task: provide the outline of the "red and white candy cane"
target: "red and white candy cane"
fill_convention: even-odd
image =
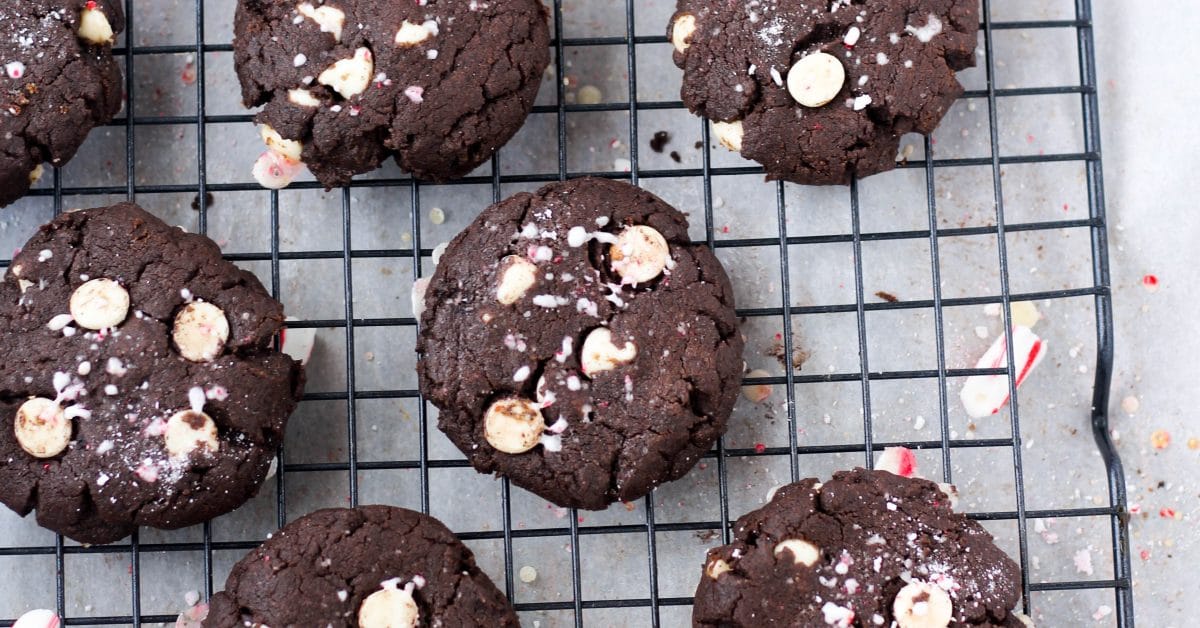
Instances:
[[[53,611],[44,609],[36,609],[28,612],[21,616],[12,626],[12,628],[59,628],[61,621],[59,617]]]
[[[969,416],[973,418],[980,418],[996,414],[1009,401],[1010,391],[1008,374],[978,375],[968,377],[960,393],[960,398]],[[1029,328],[1024,326],[1014,326],[1012,330],[1014,365],[1013,371],[1017,373],[1016,386],[1020,387],[1033,369],[1041,362],[1046,352],[1046,343]],[[1005,335],[1001,334],[977,363],[975,368],[1003,368],[1007,362],[1007,340]]]
[[[310,328],[285,328],[280,331],[282,352],[306,365],[310,357],[315,344],[316,329]],[[289,316],[286,321],[298,321],[299,319]]]

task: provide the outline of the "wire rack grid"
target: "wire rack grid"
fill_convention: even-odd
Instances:
[[[1123,471],[1109,434],[1107,412],[1113,345],[1106,229],[1090,1],[1074,0],[1074,19],[993,21],[991,1],[983,0],[982,42],[986,89],[968,91],[963,98],[986,102],[990,155],[937,160],[932,139],[923,138],[923,157],[900,166],[924,172],[927,229],[863,231],[859,183],[849,186],[849,233],[789,236],[789,185],[773,183],[775,207],[754,218],[776,222],[776,237],[720,239],[714,216],[714,181],[724,177],[761,174],[759,167],[716,165],[707,124],[695,121],[703,144],[700,168],[661,170],[640,167],[639,112],[660,110],[688,116],[680,101],[638,99],[638,48],[668,43],[662,35],[637,35],[635,0],[623,0],[624,36],[564,37],[564,0],[552,0],[555,99],[534,109],[556,119],[557,170],[514,174],[500,167],[505,151],[492,158],[491,173],[453,183],[491,186],[493,202],[502,199],[502,185],[539,183],[586,175],[627,179],[634,183],[669,177],[698,179],[702,188],[704,241],[719,251],[753,247],[778,247],[781,284],[778,306],[741,308],[745,319],[781,319],[783,355],[794,355],[793,318],[806,315],[845,314],[854,316],[857,340],[856,372],[810,373],[787,367],[782,375],[749,379],[747,383],[781,387],[786,395],[787,444],[767,447],[728,447],[723,440],[704,460],[716,466],[719,520],[656,521],[655,500],[646,497],[642,522],[584,526],[574,511],[560,525],[525,528],[514,525],[514,491],[502,481],[499,530],[456,530],[464,540],[499,543],[503,576],[500,584],[513,599],[518,566],[513,545],[523,539],[558,538],[570,544],[569,600],[515,602],[521,614],[562,611],[567,625],[584,626],[587,611],[632,608],[651,626],[673,625],[663,613],[688,607],[691,598],[661,593],[659,534],[714,531],[726,542],[735,519],[728,468],[733,461],[756,458],[786,459],[791,481],[805,477],[808,458],[830,454],[858,455],[860,463],[870,466],[877,451],[897,445],[937,452],[944,481],[952,482],[953,454],[982,447],[1011,451],[1015,509],[971,512],[977,520],[1016,523],[1017,559],[1022,568],[1025,611],[1038,592],[1091,590],[1110,591],[1117,626],[1134,626]],[[1001,304],[1004,328],[1009,326],[1013,301],[1074,299],[1094,300],[1096,356],[1090,425],[1106,474],[1107,496],[1095,507],[1036,509],[1026,507],[1021,413],[1017,389],[1011,389],[1011,435],[1003,438],[955,438],[950,427],[951,382],[964,376],[1007,373],[1006,369],[949,368],[944,315],[950,307]],[[410,470],[419,474],[419,508],[431,511],[430,472],[441,469],[469,468],[464,459],[435,456],[429,444],[431,415],[416,389],[360,390],[356,385],[356,334],[376,327],[416,328],[414,317],[356,317],[353,261],[372,258],[407,260],[414,280],[426,272],[421,262],[433,253],[422,240],[421,191],[429,185],[403,177],[361,180],[340,191],[341,250],[281,251],[279,193],[271,192],[269,250],[227,255],[233,262],[269,264],[271,292],[287,304],[281,281],[280,263],[296,260],[328,260],[341,265],[344,311],[341,317],[295,321],[290,328],[342,329],[345,343],[345,391],[307,393],[305,402],[344,403],[347,457],[345,462],[286,462],[281,452],[276,479],[275,526],[286,524],[288,492],[304,484],[306,473],[347,471],[349,504],[360,503],[359,472],[373,470]],[[209,181],[207,130],[212,125],[249,123],[251,114],[211,115],[206,111],[206,54],[231,52],[231,44],[206,42],[205,0],[195,0],[195,45],[124,45],[115,50],[125,63],[126,112],[111,125],[125,131],[125,186],[66,187],[60,170],[54,170],[53,187],[32,192],[35,197],[51,198],[55,215],[65,209],[64,199],[80,195],[196,194],[199,232],[209,232],[208,192],[254,192],[254,184]],[[201,555],[204,599],[219,589],[213,553],[249,551],[260,539],[218,540],[206,523],[200,541],[144,543],[136,533],[128,542],[100,547],[80,547],[58,537],[53,545],[0,547],[0,558],[53,557],[57,611],[68,625],[134,625],[175,621],[174,615],[143,613],[143,558],[151,553]],[[1030,575],[1029,529],[1038,520],[1102,518],[1111,530],[1111,578],[1034,580]],[[1007,234],[1067,229],[1085,230],[1090,241],[1090,286],[1033,292],[1011,291]],[[1006,222],[1002,167],[1009,165],[1079,162],[1086,173],[1087,217],[1045,222]],[[1079,84],[1051,87],[997,88],[993,38],[1000,31],[1070,29],[1074,33],[1079,65]],[[1083,152],[1025,155],[1002,155],[997,102],[1046,94],[1078,97]],[[647,585],[642,595],[590,600],[584,593],[580,544],[591,535],[640,535],[644,537]],[[869,312],[931,310],[935,329],[936,369],[871,370],[867,324]],[[863,244],[890,241],[928,242],[931,299],[869,302],[864,284]],[[871,385],[900,380],[935,380],[940,438],[927,440],[875,439]],[[834,382],[861,387],[862,435],[860,442],[812,445],[798,442],[797,387]],[[76,617],[68,613],[67,592],[74,579],[64,564],[71,554],[127,556],[131,594],[128,614]],[[145,55],[189,54],[196,56],[196,107],[194,116],[139,116],[135,110],[138,60]],[[831,243],[848,244],[853,252],[853,303],[796,305],[790,287],[794,264],[788,248]],[[588,172],[568,167],[568,116],[599,112],[628,113],[629,172]],[[352,190],[383,187],[409,191],[412,244],[400,248],[356,249],[352,246]],[[359,403],[375,399],[407,399],[416,403],[417,456],[404,459],[365,460],[360,456]],[[197,140],[194,184],[138,184],[137,130],[160,125],[193,125]],[[567,52],[576,47],[613,47],[625,50],[628,102],[568,104],[565,69]],[[999,294],[943,298],[941,241],[960,236],[995,237]],[[989,169],[994,193],[993,225],[948,228],[939,224],[937,172],[962,165]],[[126,0],[127,34],[140,16],[135,0]],[[301,182],[293,188],[315,190],[318,184]]]

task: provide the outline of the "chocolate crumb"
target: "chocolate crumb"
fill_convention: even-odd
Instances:
[[[669,155],[675,163],[681,163],[681,158],[680,154],[676,151],[671,151]]]
[[[652,139],[650,142],[650,146],[653,151],[657,153],[662,153],[666,144],[670,142],[670,136],[668,132],[664,131],[659,131],[654,134]]]
[[[205,195],[204,206],[208,208],[214,207],[215,199],[214,195],[210,192],[206,192]],[[200,211],[201,205],[199,193],[197,193],[194,198],[191,204],[192,209],[196,211]]]
[[[898,302],[899,298],[892,294],[888,292],[882,291],[875,292],[875,296],[887,302],[892,303]]]

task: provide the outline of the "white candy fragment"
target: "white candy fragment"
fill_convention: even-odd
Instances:
[[[414,46],[430,38],[434,33],[429,29],[422,25],[416,24],[405,20],[397,32],[394,39],[394,44],[402,46]]]
[[[741,152],[742,148],[742,141],[744,134],[744,129],[742,121],[738,120],[733,122],[724,122],[714,121],[712,124],[712,129],[720,144],[729,150],[736,152]]]
[[[301,163],[281,155],[273,151],[264,151],[253,165],[252,173],[256,181],[263,187],[267,189],[282,189],[287,187],[299,174],[302,168]]]
[[[373,593],[362,602],[358,614],[358,627],[363,628],[416,628],[420,622],[420,611],[412,595],[415,585],[411,581],[402,588],[397,587],[398,579],[393,579],[382,583],[382,589]]]
[[[499,275],[500,279],[496,292],[496,298],[501,304],[510,305],[519,301],[536,282],[537,278],[537,266],[521,256],[510,255],[501,259],[499,267]]]
[[[626,228],[618,235],[617,242],[610,247],[613,271],[622,277],[622,283],[637,284],[648,282],[658,277],[668,265],[670,258],[670,250],[667,241],[656,229],[642,225],[637,225]]]
[[[600,327],[591,332],[585,339],[580,354],[581,364],[584,374],[592,376],[597,373],[611,370],[622,364],[629,363],[637,357],[637,349],[633,342],[625,342],[623,347],[617,347],[612,341],[612,333],[608,328]]]
[[[787,88],[790,95],[800,104],[806,107],[820,107],[830,102],[838,95],[845,81],[845,70],[841,62],[834,56],[823,52],[818,52],[802,58],[793,65],[787,76]]]
[[[45,609],[38,609],[29,611],[22,615],[12,626],[12,628],[58,628],[61,624],[61,620],[53,611]]]
[[[411,305],[414,317],[419,320],[426,308],[425,303],[425,296],[430,284],[430,277],[423,277],[414,281],[411,292]]]
[[[694,15],[689,14],[685,14],[673,21],[671,38],[674,49],[681,53],[685,51],[690,45],[690,41],[692,36],[696,30],[696,19]]]
[[[129,293],[118,282],[105,278],[89,280],[75,290],[70,297],[69,304],[70,314],[78,325],[86,329],[97,330],[114,327],[125,321],[130,303]]]
[[[304,89],[291,89],[288,93],[288,98],[290,102],[299,106],[314,108],[321,106],[321,101],[312,95],[311,91]]]
[[[795,564],[802,564],[810,567],[817,563],[820,558],[820,552],[818,548],[812,544],[802,539],[787,539],[776,544],[774,554],[778,559],[785,551],[791,554],[792,559]]]
[[[175,413],[167,420],[164,435],[166,449],[172,458],[180,459],[199,449],[205,449],[211,453],[216,453],[219,449],[220,445],[217,428],[211,417],[205,413],[189,409]]]
[[[56,456],[66,449],[70,441],[72,428],[72,422],[56,402],[47,398],[35,397],[26,401],[18,408],[14,423],[14,431],[18,443],[24,451],[37,458],[50,458]]]
[[[911,25],[906,25],[905,31],[915,36],[921,43],[928,43],[937,35],[941,33],[943,29],[943,24],[939,18],[935,15],[929,14],[925,25],[920,27],[915,27]]]
[[[316,23],[322,32],[332,33],[337,41],[341,42],[341,35],[345,19],[344,12],[334,7],[327,5],[315,7],[310,3],[306,2],[299,5],[297,9],[300,14]]]
[[[278,132],[269,125],[263,125],[260,129],[260,135],[264,143],[269,150],[295,162],[300,162],[303,147],[301,142],[295,140],[283,138]]]
[[[105,14],[93,5],[93,8],[86,8],[81,12],[78,33],[79,37],[93,44],[100,45],[112,44],[115,39],[115,33]]]
[[[875,469],[889,472],[905,478],[919,477],[916,458],[912,451],[904,447],[887,447],[875,463]]]
[[[716,581],[720,575],[732,570],[731,566],[724,559],[714,559],[707,564],[705,570],[706,576]]]
[[[374,73],[373,57],[369,49],[360,46],[355,52],[353,57],[337,61],[318,76],[318,82],[331,88],[347,99],[363,93],[367,88]]]
[[[519,454],[528,451],[537,445],[546,425],[538,404],[526,399],[515,397],[509,397],[494,402],[487,410],[484,418],[485,438],[492,447],[504,453]]]
[[[224,313],[220,308],[210,303],[199,301],[194,301],[185,305],[175,317],[172,336],[181,355],[188,360],[194,362],[208,362],[220,355],[229,336],[230,328]]]
[[[952,619],[953,609],[952,602],[947,592],[939,587],[921,581],[913,580],[899,591],[893,603],[893,611],[895,620],[900,628],[946,628]]]
[[[1009,375],[999,374],[997,375],[977,375],[968,377],[960,393],[960,398],[969,416],[973,418],[980,418],[996,414],[1009,401]],[[1041,361],[1045,354],[1045,342],[1026,326],[1016,326],[1012,328],[1014,365],[1011,371],[1017,374],[1016,387],[1020,387],[1030,373]],[[1007,364],[1007,342],[1005,334],[1001,334],[976,364],[975,368],[983,369],[1002,368]]]

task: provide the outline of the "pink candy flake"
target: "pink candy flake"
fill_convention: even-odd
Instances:
[[[556,434],[560,434],[566,430],[568,426],[568,422],[564,418],[560,416],[556,422],[548,427],[547,430],[552,433]]]
[[[417,86],[408,86],[403,90],[404,95],[411,101],[416,104],[420,104],[424,101],[423,96],[424,91],[423,87]]]
[[[427,583],[425,578],[420,575],[414,575],[412,579],[412,583],[416,586],[417,589],[423,589]]]
[[[887,447],[876,462],[875,469],[884,470],[905,478],[911,478],[917,475],[917,463],[914,452],[903,447]]]
[[[252,172],[257,182],[264,187],[270,189],[281,189],[288,186],[301,171],[302,164],[287,158],[272,151],[263,152],[254,165]]]
[[[209,388],[205,391],[205,395],[208,400],[225,401],[228,397],[228,392],[225,387],[217,385]]]
[[[26,67],[21,61],[13,61],[5,65],[5,71],[7,76],[11,79],[19,79],[23,77],[25,73]]]
[[[147,436],[154,437],[162,436],[166,430],[166,422],[160,418],[156,418],[146,427],[144,431]]]
[[[158,477],[157,467],[148,460],[142,463],[135,471],[135,473],[142,481],[149,483],[153,483],[157,481]]]

